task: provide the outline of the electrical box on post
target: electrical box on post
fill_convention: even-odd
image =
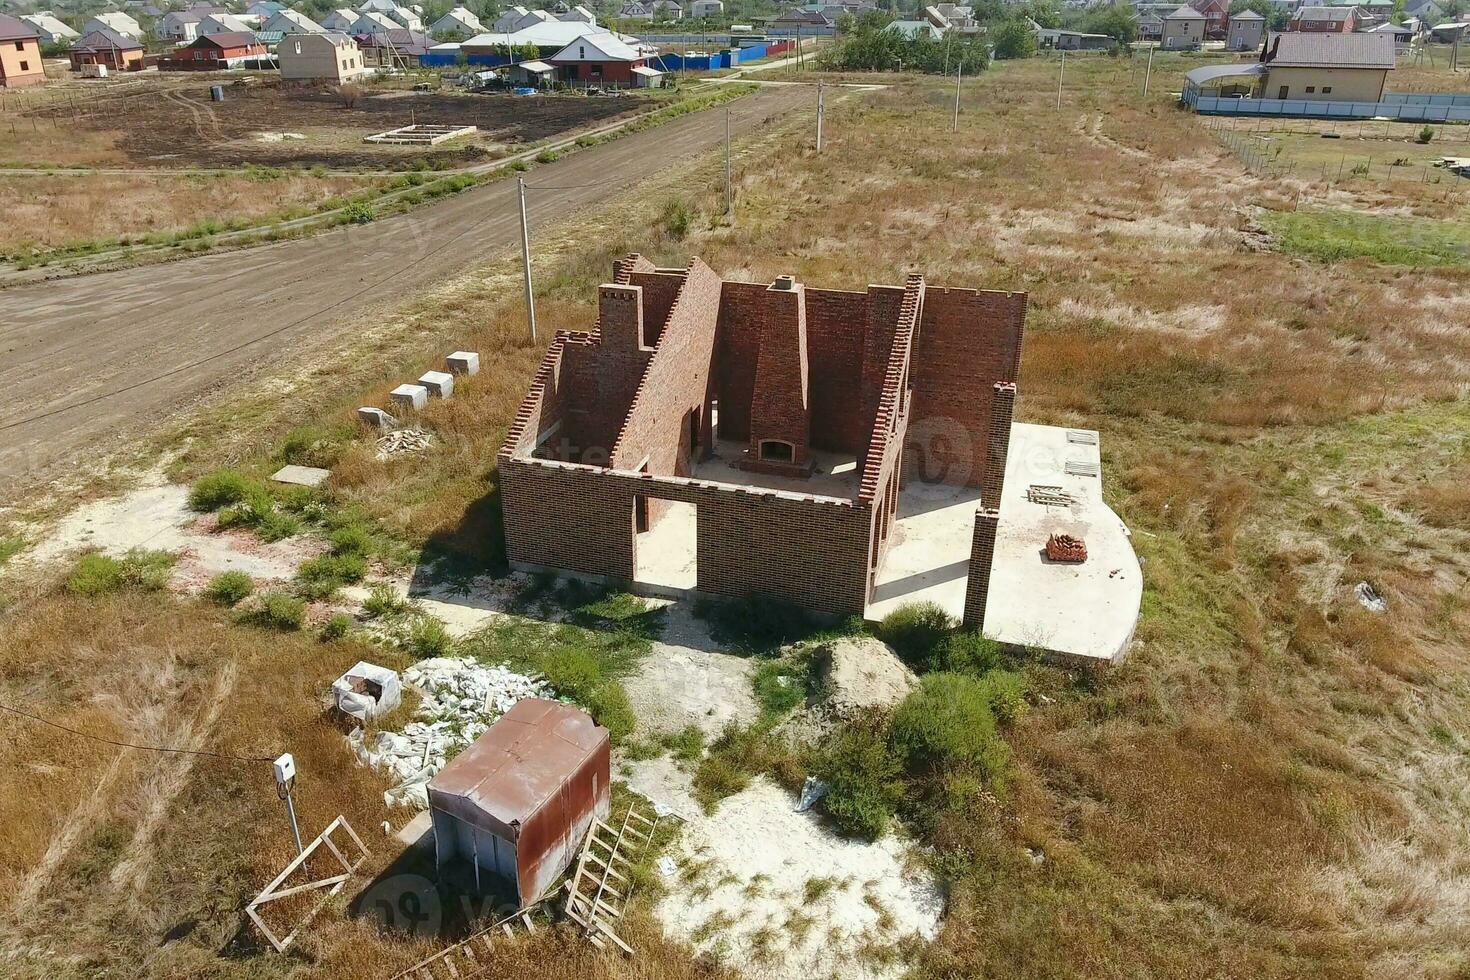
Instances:
[[[291,784],[294,780],[295,772],[294,760],[291,754],[287,753],[278,757],[273,764],[275,776],[278,786],[289,789]]]

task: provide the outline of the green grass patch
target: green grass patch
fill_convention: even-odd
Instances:
[[[230,570],[221,573],[212,578],[204,590],[204,596],[211,601],[226,607],[235,607],[255,590],[253,581],[247,573],[237,570]]]
[[[238,621],[243,624],[284,632],[299,631],[304,624],[306,606],[303,600],[283,591],[273,591],[260,595],[259,599],[239,614]]]
[[[80,559],[65,583],[66,590],[74,595],[97,596],[126,591],[159,591],[166,587],[171,570],[177,558],[168,552],[131,549],[122,559],[100,554],[91,554]]]
[[[2,566],[21,551],[25,546],[25,541],[20,535],[0,535],[0,566]]]
[[[1411,266],[1459,266],[1470,262],[1470,223],[1358,213],[1340,210],[1301,210],[1264,213],[1263,221],[1280,250],[1325,262],[1365,257],[1381,264]]]

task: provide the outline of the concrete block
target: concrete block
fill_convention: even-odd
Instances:
[[[480,367],[479,354],[474,352],[456,351],[446,357],[446,370],[454,374],[462,374],[470,376],[478,374]]]
[[[391,431],[398,426],[398,421],[394,416],[379,408],[364,405],[357,410],[358,419],[363,424],[381,431]]]
[[[321,486],[329,477],[331,472],[327,469],[295,465],[286,465],[272,475],[271,479],[276,482],[315,488]]]
[[[404,383],[398,386],[391,393],[391,397],[395,404],[411,410],[420,410],[426,407],[429,395],[428,389],[424,385]]]
[[[433,394],[446,400],[452,396],[454,385],[454,376],[446,372],[430,371],[425,374],[418,380],[418,384],[426,388]]]

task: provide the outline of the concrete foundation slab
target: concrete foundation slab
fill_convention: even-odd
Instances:
[[[461,351],[457,351],[446,356],[446,370],[451,373],[472,376],[478,374],[480,369],[480,361],[478,353]]]
[[[286,465],[272,475],[271,479],[276,482],[315,488],[323,485],[330,476],[330,470],[321,468],[295,465]]]
[[[900,492],[897,514],[890,532],[888,550],[878,570],[866,618],[877,621],[901,605],[917,602],[934,602],[958,620],[963,617],[976,509],[981,505],[979,488],[922,483],[912,480]]]
[[[394,403],[402,407],[414,410],[420,410],[427,406],[429,391],[424,385],[404,383],[398,386],[391,393],[391,397]]]
[[[426,373],[418,379],[418,383],[428,389],[431,394],[443,399],[447,399],[452,396],[454,385],[454,376],[447,372],[431,371]]]
[[[717,440],[712,458],[696,463],[692,478],[742,486],[752,486],[804,494],[852,499],[857,496],[861,477],[855,456],[815,450],[811,452],[813,469],[811,475],[805,478],[781,473],[761,473],[738,468],[736,464],[742,457],[747,444],[730,440]]]
[[[662,503],[663,512],[653,523],[648,531],[638,533],[635,542],[635,583],[654,587],[658,593],[676,596],[697,588],[697,507],[693,504],[678,502]]]

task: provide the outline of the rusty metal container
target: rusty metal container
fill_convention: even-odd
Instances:
[[[576,707],[541,699],[525,699],[510,710],[430,781],[428,791],[438,867],[457,859],[473,863],[478,884],[484,871],[499,876],[511,885],[518,908],[534,903],[568,866],[593,819],[606,817],[610,808],[610,743],[608,731]]]

